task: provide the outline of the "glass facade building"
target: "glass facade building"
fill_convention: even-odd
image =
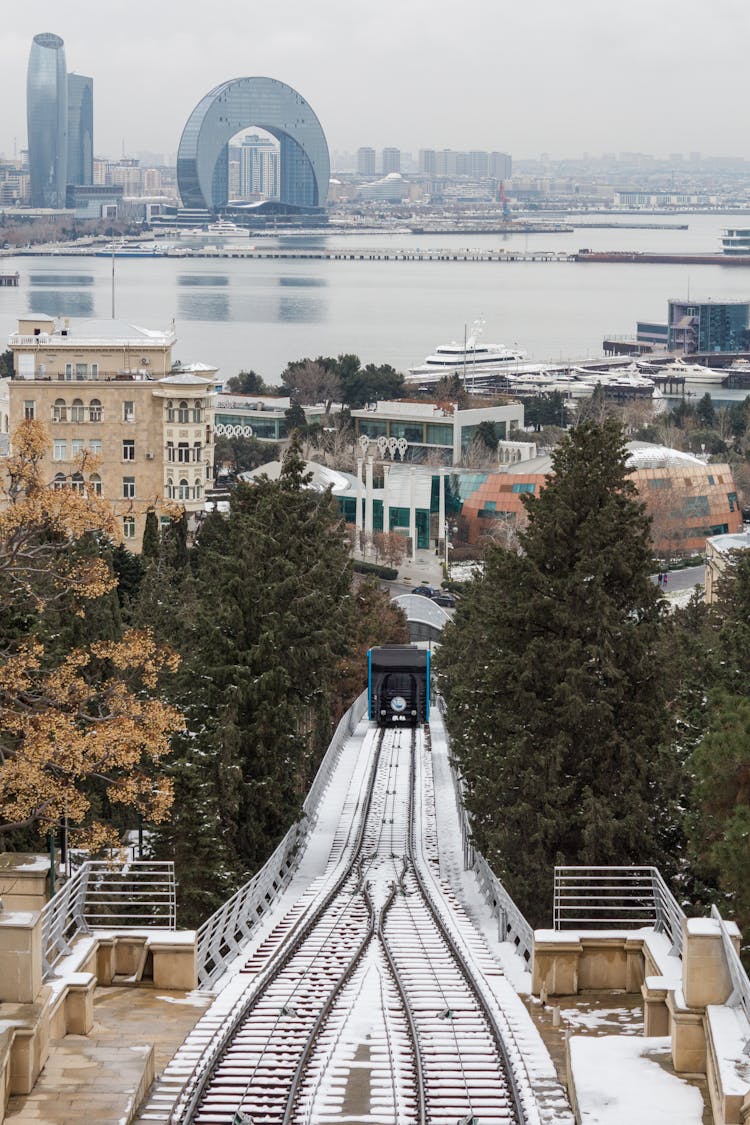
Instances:
[[[197,105],[184,128],[178,149],[177,166],[178,185],[183,207],[215,211],[226,207],[229,200],[229,143],[236,134],[252,126],[264,129],[280,142],[280,180],[278,198],[280,204],[290,208],[323,209],[327,198],[330,174],[330,161],[327,143],[318,119],[304,98],[289,86],[271,78],[243,78],[226,82],[209,92]]]
[[[747,350],[750,337],[750,303],[746,301],[718,302],[697,302],[670,300],[668,316],[668,350],[689,353],[738,352]]]
[[[68,117],[68,91],[64,44],[59,36],[49,33],[42,33],[34,37],[29,59],[27,75],[27,121],[31,206],[62,209],[65,205],[67,178]]]
[[[68,114],[67,172],[67,183],[71,185],[93,185],[93,78],[70,73],[67,78]]]

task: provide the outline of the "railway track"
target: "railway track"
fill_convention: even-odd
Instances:
[[[312,909],[288,926],[271,963],[262,947],[248,962],[244,971],[258,975],[251,989],[218,1027],[208,1030],[211,1039],[195,1059],[192,1076],[170,1119],[173,1125],[192,1122],[202,1125],[321,1125],[343,1116],[409,1125],[432,1123],[506,1122],[528,1125],[538,1120],[520,1056],[478,970],[470,945],[461,934],[461,918],[442,893],[438,877],[429,736],[429,729],[379,731],[367,788],[360,806],[359,823],[342,856],[341,870]]]

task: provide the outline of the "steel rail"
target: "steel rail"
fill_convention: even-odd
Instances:
[[[368,783],[367,793],[351,858],[333,886],[316,907],[300,929],[288,936],[279,955],[258,980],[252,994],[230,1015],[221,1031],[212,1039],[208,1058],[204,1061],[202,1071],[194,1077],[193,1084],[187,1099],[174,1109],[170,1117],[170,1125],[191,1122],[222,1058],[241,1026],[261,1000],[264,993],[276,980],[315,929],[321,918],[335,901],[358,862],[363,845],[379,766],[385,728],[379,732]]]
[[[426,1108],[424,1072],[422,1053],[413,1012],[408,1000],[404,984],[384,932],[384,923],[388,912],[393,904],[401,881],[392,888],[378,919],[377,932],[381,942],[385,957],[402,1004],[411,1040],[412,1038],[416,1084],[417,1125],[427,1125]],[[406,859],[404,865],[401,880],[406,872]]]
[[[289,1125],[293,1118],[305,1073],[315,1048],[317,1038],[329,1016],[343,989],[360,963],[376,931],[377,926],[375,909],[368,884],[361,891],[367,905],[369,921],[368,930],[355,951],[346,970],[336,983],[318,1014],[311,1028],[301,1053],[292,1078],[287,1100],[282,1119],[282,1125]]]
[[[523,1125],[528,1120],[521,1095],[502,1031],[482,992],[473,970],[460,949],[436,905],[421,871],[418,859],[417,832],[416,819],[412,810],[410,829],[408,836],[408,851],[413,873],[430,914],[447,945],[477,1002],[478,1007],[487,1022],[505,1071],[518,1125]],[[411,798],[416,806],[416,748],[413,742],[411,784]],[[426,746],[430,746],[429,728],[425,727]]]

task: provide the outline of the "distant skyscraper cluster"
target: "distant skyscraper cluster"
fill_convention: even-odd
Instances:
[[[492,179],[503,180],[510,179],[512,174],[512,157],[504,152],[476,150],[466,152],[447,149],[438,150],[422,149],[419,153],[419,171],[428,176],[438,178],[465,176],[475,179]]]
[[[93,79],[67,72],[63,39],[53,33],[42,33],[34,37],[30,54],[27,75],[27,112],[30,194],[31,206],[58,209],[66,207],[67,185],[90,185],[93,180]]]
[[[487,179],[506,180],[512,177],[512,160],[509,154],[495,151],[489,152],[481,150],[465,151],[421,149],[419,153],[419,172],[430,178],[448,178],[465,176],[474,179]],[[390,147],[383,148],[379,162],[376,150],[370,147],[360,147],[357,152],[357,172],[360,176],[369,177],[379,174],[386,175],[402,170],[402,154],[398,148]]]

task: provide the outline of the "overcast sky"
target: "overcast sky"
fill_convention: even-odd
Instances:
[[[46,30],[64,37],[68,69],[94,77],[96,155],[111,156],[142,151],[175,153],[183,125],[197,102],[211,87],[233,77],[265,75],[286,81],[305,97],[319,117],[331,149],[353,151],[361,145],[392,145],[415,153],[421,147],[497,149],[522,157],[597,154],[605,151],[682,152],[750,156],[750,133],[747,127],[749,0],[570,0],[362,0],[274,0],[264,4],[238,0],[131,0],[115,5],[86,0],[31,0],[4,7],[0,49],[0,153],[26,147],[25,87],[28,56],[33,35]]]

